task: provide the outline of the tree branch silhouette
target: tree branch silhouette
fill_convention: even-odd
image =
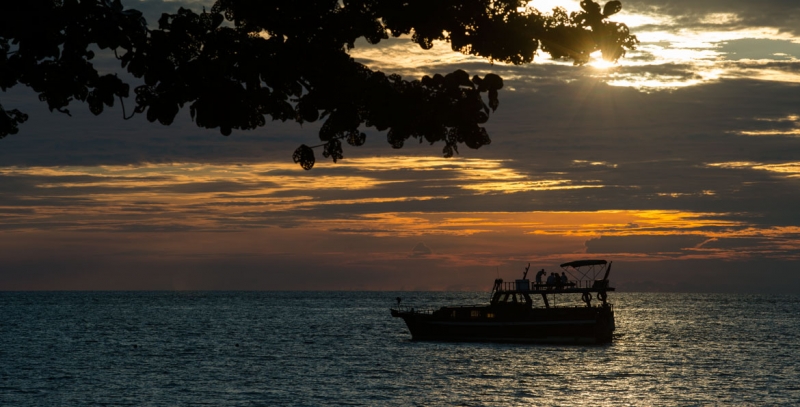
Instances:
[[[567,14],[562,8],[545,15],[517,0],[279,0],[218,0],[211,9],[198,13],[181,7],[175,14],[162,14],[157,28],[149,29],[139,10],[125,9],[119,0],[29,0],[5,5],[0,18],[0,88],[4,91],[18,84],[32,88],[51,109],[69,114],[68,106],[74,101],[85,102],[96,116],[117,99],[130,97],[130,86],[114,74],[101,75],[92,65],[92,46],[113,51],[123,69],[144,83],[136,87],[134,114],[145,114],[148,121],[169,125],[186,105],[197,126],[218,129],[223,134],[266,126],[266,119],[303,123],[324,120],[319,133],[324,158],[343,159],[342,141],[357,147],[366,141],[361,125],[386,132],[389,145],[400,149],[410,138],[431,143],[444,142],[443,155],[449,157],[458,152],[459,143],[475,149],[492,142],[483,125],[499,105],[498,93],[504,81],[496,74],[470,77],[464,70],[412,80],[370,69],[347,55],[359,37],[374,45],[390,37],[411,34],[411,40],[428,50],[436,40],[448,41],[454,51],[511,64],[531,63],[537,50],[584,65],[598,49],[606,60],[615,61],[638,44],[625,25],[606,19],[621,9],[620,1],[610,1],[603,7],[591,0],[581,1],[583,11]],[[6,110],[0,104],[0,138],[17,132],[28,116],[18,110]],[[312,147],[301,145],[292,158],[308,171],[316,162]]]

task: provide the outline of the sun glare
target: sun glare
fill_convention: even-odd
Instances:
[[[600,57],[597,57],[592,60],[588,65],[596,69],[601,70],[607,70],[616,66],[618,66],[613,62],[605,60]]]

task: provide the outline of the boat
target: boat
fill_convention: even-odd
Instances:
[[[526,277],[531,264],[526,267],[522,278],[511,282],[505,282],[500,278],[495,280],[488,305],[445,306],[435,310],[418,308],[401,305],[402,298],[397,297],[397,307],[390,308],[391,316],[404,319],[413,341],[449,341],[584,344],[606,344],[612,341],[615,324],[613,306],[608,300],[608,293],[616,290],[608,282],[611,264],[605,260],[580,260],[561,264],[562,274],[550,273],[559,277],[557,281],[551,277],[543,281],[544,269],[538,272],[534,284]]]

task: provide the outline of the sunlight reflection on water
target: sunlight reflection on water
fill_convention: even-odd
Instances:
[[[800,350],[800,297],[681,294],[614,294],[618,333],[613,344],[605,346],[548,346],[412,342],[403,321],[389,317],[388,309],[399,294],[405,304],[433,305],[482,303],[489,299],[486,293],[339,292],[335,293],[0,293],[0,399],[3,405],[177,405],[209,403],[215,405],[592,405],[677,405],[722,404],[790,405],[800,399],[796,356]]]

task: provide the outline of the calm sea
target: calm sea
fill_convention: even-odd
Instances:
[[[550,405],[575,406],[800,405],[800,296],[781,296],[621,293],[610,296],[616,310],[617,332],[613,345],[579,346],[434,343],[413,342],[402,320],[391,318],[388,309],[400,295],[404,305],[476,304],[488,301],[488,293],[384,292],[97,292],[17,293],[1,292],[0,297],[0,406],[160,406],[183,405],[241,406],[479,406]]]

